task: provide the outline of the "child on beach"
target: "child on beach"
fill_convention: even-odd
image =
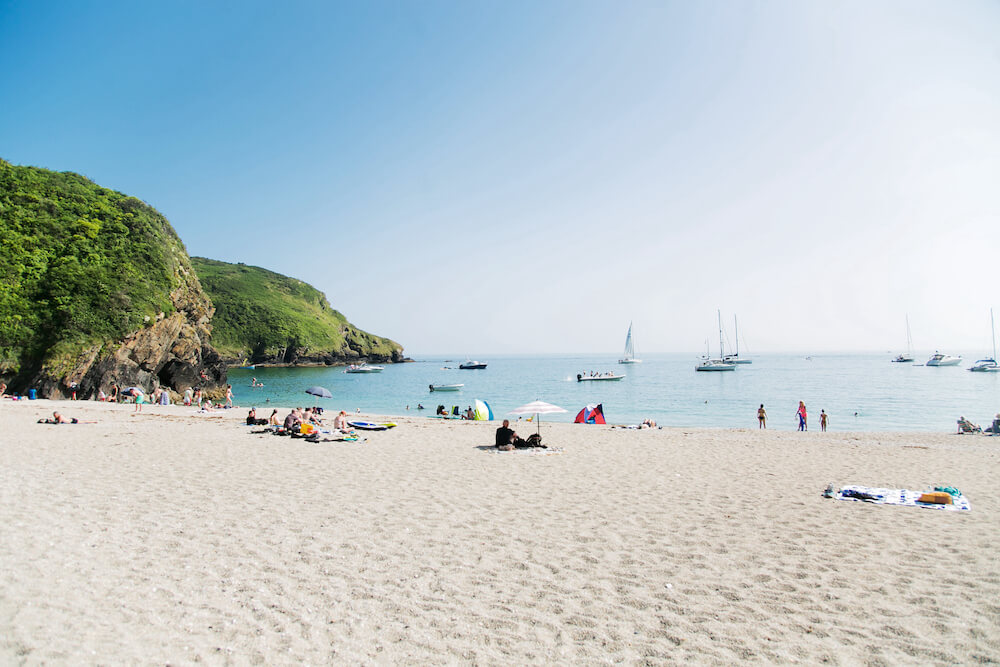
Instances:
[[[803,401],[800,401],[797,413],[799,421],[798,431],[807,431],[807,411]]]

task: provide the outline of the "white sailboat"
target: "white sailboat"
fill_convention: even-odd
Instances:
[[[748,358],[740,358],[739,353],[739,344],[738,321],[734,314],[735,344],[735,352],[732,354],[724,356],[723,359],[726,363],[743,364],[752,364],[752,360]]]
[[[991,358],[977,360],[969,370],[975,372],[1000,372],[1000,367],[996,360],[996,342],[994,320],[992,307],[990,310],[991,318],[991,338],[993,349],[993,354]]]
[[[721,320],[721,311],[718,311],[719,324],[720,356],[716,359],[712,359],[707,356],[701,363],[696,366],[696,371],[732,371],[736,369],[736,364],[724,360],[723,338]]]
[[[635,358],[634,345],[632,334],[632,322],[630,322],[626,338],[623,358],[619,359],[617,363],[624,364],[628,364],[641,363],[643,360]]]
[[[912,354],[912,341],[911,332],[908,320],[908,315],[906,315],[907,348],[905,354],[900,354],[891,361],[898,363],[903,362],[913,362],[914,358]]]

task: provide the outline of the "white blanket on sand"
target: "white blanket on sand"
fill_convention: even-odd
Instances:
[[[970,504],[964,496],[953,497],[952,504],[939,504],[918,502],[919,497],[926,492],[903,489],[896,489],[869,487],[854,485],[848,485],[841,488],[834,498],[845,500],[861,501],[878,504],[902,505],[906,506],[945,510],[971,510]],[[859,492],[876,497],[872,499],[851,497],[851,495],[845,495],[845,491]]]

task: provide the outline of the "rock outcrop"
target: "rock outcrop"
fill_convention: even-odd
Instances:
[[[40,396],[89,398],[116,383],[121,387],[137,386],[148,392],[160,386],[179,391],[195,384],[211,389],[225,382],[226,372],[222,359],[211,343],[213,306],[198,279],[184,245],[169,222],[159,212],[138,199],[101,187],[78,174],[12,165],[0,159],[0,311],[0,380],[8,384],[11,392],[25,393],[34,388]]]

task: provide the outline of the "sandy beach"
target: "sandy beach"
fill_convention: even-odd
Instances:
[[[543,440],[559,452],[490,452],[496,424],[397,417],[398,428],[369,434],[365,443],[316,443],[251,433],[241,408],[207,415],[180,406],[112,406],[93,402],[4,401],[0,409],[0,663],[228,663],[493,664],[702,663],[961,664],[1000,662],[1000,528],[997,478],[1000,438],[946,434],[775,432],[682,429],[630,430],[542,423]],[[829,482],[925,490],[939,484],[959,487],[972,504],[971,512],[945,511],[823,499],[821,493]],[[56,410],[98,424],[40,425],[35,422]],[[521,421],[515,428],[524,435],[536,427]]]

